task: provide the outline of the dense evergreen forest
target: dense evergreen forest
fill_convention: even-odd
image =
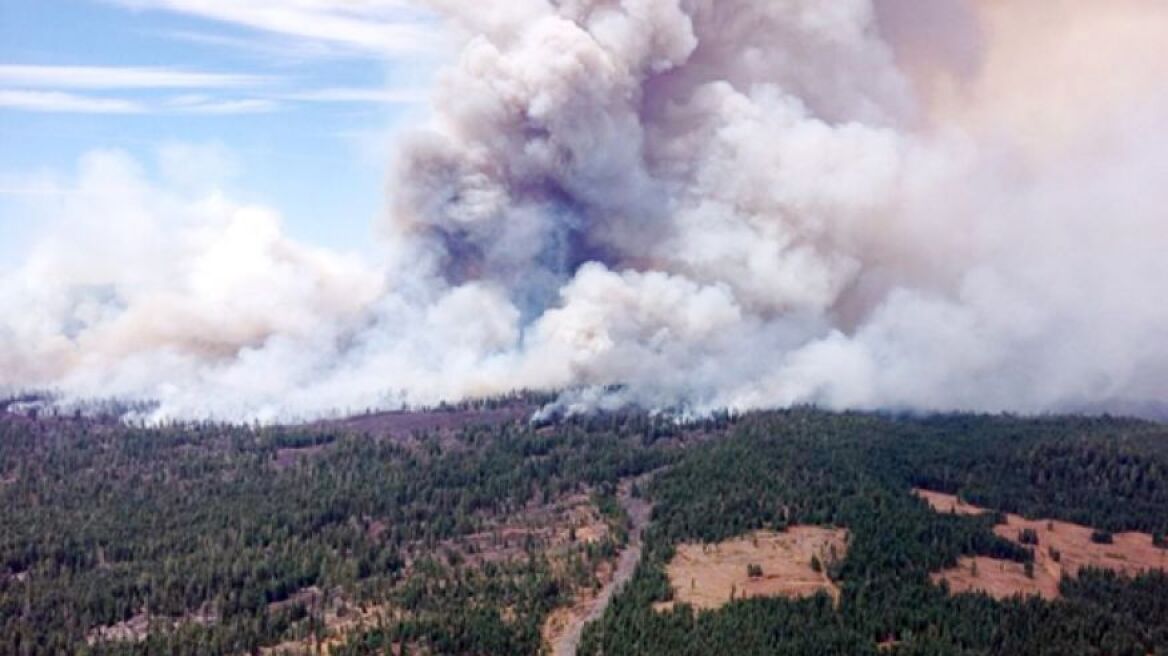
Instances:
[[[475,407],[434,411],[470,416],[458,430],[421,431],[406,440],[326,425],[288,428],[206,425],[133,428],[110,420],[0,416],[0,653],[176,653],[203,654],[243,653],[319,630],[314,608],[324,605],[302,593],[315,589],[345,595],[351,606],[389,601],[409,612],[395,629],[439,652],[533,653],[540,648],[539,625],[547,611],[564,601],[535,544],[526,544],[522,557],[476,570],[455,567],[442,547],[448,539],[487,529],[546,501],[581,491],[603,496],[607,486],[669,463],[680,432],[672,423],[638,414],[559,423],[554,430],[534,427],[523,419],[485,425],[474,422]],[[136,616],[153,617],[149,639],[141,642],[92,640],[94,629],[130,620]],[[581,556],[597,559],[612,555],[616,545],[602,545]],[[718,430],[713,421],[686,430]],[[498,613],[511,608],[507,623]]]
[[[1168,575],[1159,571],[1128,580],[1103,571],[1090,571],[1062,583],[1062,597],[1053,603],[1019,598],[1000,603],[984,595],[952,595],[929,581],[928,572],[953,566],[958,556],[978,554],[1021,561],[1033,558],[1028,550],[991,532],[996,517],[936,513],[908,491],[916,485],[951,492],[986,505],[1030,516],[1067,519],[1118,530],[1142,530],[1162,535],[1168,524],[1168,434],[1162,426],[1130,420],[1074,418],[1027,419],[962,415],[919,419],[794,411],[745,417],[730,437],[688,454],[655,481],[651,493],[658,502],[644,560],[634,580],[599,623],[589,627],[580,653],[589,654],[917,654],[1168,654]],[[712,542],[763,527],[780,529],[789,522],[844,526],[853,534],[847,556],[831,574],[843,591],[838,609],[824,594],[810,600],[753,599],[734,602],[717,611],[696,613],[686,606],[661,614],[651,607],[671,594],[663,568],[679,541]]]
[[[622,518],[612,496],[619,482],[654,473],[643,493],[656,503],[638,572],[600,620],[585,631],[582,654],[1168,654],[1168,576],[1159,573],[1128,579],[1097,570],[1063,582],[1060,600],[1017,599],[1000,603],[982,595],[950,595],[927,575],[973,553],[1026,562],[1032,552],[991,532],[995,517],[939,514],[909,492],[914,485],[949,492],[981,505],[1026,515],[1066,519],[1111,531],[1168,532],[1168,431],[1160,424],[1124,419],[952,415],[922,418],[799,410],[716,417],[689,425],[632,411],[532,425],[524,411],[509,419],[475,420],[485,405],[431,410],[437,420],[408,434],[377,430],[379,418],[293,427],[226,426],[211,424],[134,427],[104,418],[0,416],[0,654],[243,654],[290,641],[325,642],[326,621],[375,607],[394,609],[372,626],[360,625],[330,644],[333,653],[519,654],[540,652],[542,622],[580,586],[596,585],[591,572],[622,548]],[[672,595],[663,568],[679,542],[708,542],[796,523],[844,526],[852,533],[847,557],[829,567],[843,594],[837,608],[825,595],[805,600],[751,599],[701,613],[684,605],[659,613],[651,605]],[[490,559],[472,539],[536,516],[559,499],[587,499],[611,529],[597,542],[572,541],[554,555],[537,532],[495,548],[507,558]],[[113,639],[100,630],[136,620],[148,623],[136,640]],[[518,397],[497,402],[527,408],[539,400]]]

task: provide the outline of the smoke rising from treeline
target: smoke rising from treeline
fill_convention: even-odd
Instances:
[[[697,411],[810,403],[835,407],[1038,411],[1118,407],[1165,400],[1168,374],[1168,6],[1144,1],[860,0],[513,0],[481,3],[435,0],[430,4],[460,36],[460,51],[435,85],[432,118],[398,145],[385,223],[383,260],[372,266],[289,240],[270,211],[153,185],[122,154],[88,156],[71,188],[80,198],[18,269],[0,280],[0,384],[56,387],[76,396],[119,395],[158,399],[160,416],[307,417],[332,409],[428,403],[523,388],[584,389],[565,396],[565,405],[629,402]]]

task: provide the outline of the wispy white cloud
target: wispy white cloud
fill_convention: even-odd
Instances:
[[[110,189],[99,191],[82,191],[73,189],[49,188],[31,186],[25,187],[14,187],[0,186],[0,196],[19,196],[42,197],[87,195],[92,196],[111,196],[126,193],[125,189]]]
[[[411,3],[395,0],[250,0],[244,3],[237,0],[106,0],[120,6],[140,10],[167,10],[233,24],[288,37],[325,43],[359,54],[384,56],[390,54],[434,52],[442,46],[442,34],[437,25]]]
[[[416,104],[425,102],[428,92],[421,88],[334,87],[282,90],[276,83],[288,84],[287,78],[261,75],[201,72],[168,68],[81,66],[0,65],[0,107],[31,111],[122,114],[145,113],[232,114],[271,112],[296,103],[375,104],[390,105]],[[138,92],[169,90],[190,89],[191,93],[160,98],[131,94],[127,97],[75,94],[72,90],[104,90],[114,92]],[[242,97],[222,97],[207,90],[245,88]]]
[[[360,103],[383,104],[416,104],[426,102],[429,91],[422,89],[409,88],[397,89],[355,88],[324,88],[294,92],[281,95],[281,98],[292,101],[319,103]]]
[[[0,84],[25,88],[88,89],[238,88],[264,85],[274,82],[275,78],[259,75],[231,73],[215,73],[166,68],[135,67],[74,66],[11,65],[0,65]]]
[[[0,107],[19,110],[45,112],[118,114],[144,113],[148,109],[139,102],[127,99],[89,96],[53,91],[36,91],[12,89],[0,89]]]
[[[235,99],[211,101],[178,108],[186,113],[223,115],[230,114],[241,114],[264,113],[275,111],[281,108],[281,104],[271,100],[250,98],[246,99]]]
[[[266,35],[260,38],[253,32],[249,31],[244,35],[228,35],[210,31],[190,30],[155,30],[152,34],[179,41],[217,48],[227,48],[254,56],[262,60],[271,61],[287,64],[291,59],[299,61],[346,58],[352,56],[352,51],[329,43],[302,38],[290,38],[278,35]]]
[[[107,114],[189,114],[222,115],[247,114],[276,111],[284,105],[280,101],[266,98],[224,98],[202,94],[177,96],[150,102],[138,100],[76,94],[66,92],[11,89],[0,89],[0,108],[33,112]]]
[[[271,112],[280,108],[281,104],[277,101],[265,98],[222,98],[206,95],[197,94],[172,97],[165,101],[163,110],[191,114],[238,114]]]

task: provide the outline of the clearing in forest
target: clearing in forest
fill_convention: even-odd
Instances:
[[[1096,529],[1063,521],[1042,519],[1030,520],[1014,514],[1006,514],[1006,523],[994,526],[994,533],[1021,545],[1023,531],[1027,531],[1034,554],[1033,576],[1028,575],[1023,563],[980,556],[960,558],[957,567],[932,574],[934,582],[946,581],[951,593],[984,592],[999,600],[1016,595],[1039,595],[1047,600],[1059,597],[1059,582],[1062,576],[1074,577],[1085,567],[1109,569],[1130,577],[1155,568],[1168,571],[1168,550],[1154,546],[1151,535],[1137,532],[1117,533],[1111,536],[1111,543],[1101,544],[1091,539]],[[913,490],[916,494],[928,502],[933,509],[941,513],[980,514],[990,511],[962,502],[956,496],[923,490]]]
[[[715,544],[682,544],[677,546],[675,555],[666,568],[674,594],[674,601],[656,605],[658,610],[670,609],[675,603],[687,603],[698,609],[716,609],[736,599],[779,596],[791,598],[809,597],[823,591],[838,602],[839,590],[827,573],[832,564],[845,558],[848,541],[847,530],[812,526],[792,526],[783,532],[761,531]]]

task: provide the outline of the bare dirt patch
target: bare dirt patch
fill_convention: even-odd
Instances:
[[[144,641],[154,631],[172,631],[189,624],[208,626],[218,622],[218,616],[208,604],[203,608],[182,617],[175,617],[152,615],[143,610],[126,620],[112,625],[95,627],[87,633],[86,644],[93,645],[102,643],[121,642],[135,643]]]
[[[552,655],[574,654],[580,635],[572,634],[582,634],[582,629],[595,609],[601,593],[613,583],[615,571],[613,565],[608,562],[602,562],[593,573],[600,587],[596,589],[580,589],[576,591],[571,603],[553,610],[546,619],[541,630],[541,634],[546,644],[551,646]]]
[[[456,554],[460,562],[470,566],[479,566],[488,562],[496,563],[526,559],[530,551],[539,551],[554,560],[589,544],[598,544],[610,538],[612,531],[587,494],[575,494],[549,503],[528,505],[521,513],[485,530],[442,541],[435,551],[420,545],[409,554],[407,559],[410,563],[420,557]]]
[[[150,616],[144,613],[139,613],[126,620],[112,625],[96,627],[87,634],[87,643],[92,645],[104,642],[141,642],[148,636],[151,628],[152,620]]]
[[[1063,576],[1074,577],[1085,567],[1109,569],[1127,576],[1133,576],[1151,570],[1168,570],[1168,551],[1155,546],[1150,534],[1131,532],[1114,534],[1112,544],[1098,544],[1091,540],[1095,529],[1073,523],[1043,519],[1030,520],[1014,514],[1006,514],[1006,523],[995,526],[994,533],[1021,545],[1021,531],[1032,531],[1037,538],[1034,553],[1033,577],[1026,576],[1024,564],[984,557],[959,559],[958,567],[932,574],[934,582],[947,581],[952,593],[983,592],[1001,600],[1015,595],[1037,595],[1047,599],[1059,597],[1059,581]],[[930,491],[913,490],[939,512],[947,512],[956,507],[961,514],[979,514],[991,511],[958,501],[954,496]]]
[[[793,526],[783,532],[761,531],[713,545],[685,544],[677,546],[676,554],[666,568],[674,593],[674,601],[658,605],[658,610],[665,610],[677,603],[687,603],[698,609],[716,609],[733,600],[757,597],[775,597],[802,598],[825,592],[838,602],[839,589],[826,573],[830,564],[845,557],[848,543],[847,530],[812,526]],[[818,572],[812,564],[813,559],[819,562]],[[752,566],[757,566],[761,571],[748,572]]]
[[[997,599],[1006,599],[1016,595],[1029,596],[1039,596],[1050,601],[1059,595],[1059,578],[1050,576],[1040,571],[1036,562],[1034,577],[1026,576],[1024,564],[1012,561],[981,556],[960,558],[957,567],[931,574],[931,579],[936,583],[946,581],[951,594],[984,592]]]
[[[261,648],[261,654],[276,656],[327,655],[342,647],[349,636],[368,628],[391,623],[402,614],[390,604],[350,603],[338,589],[327,595],[319,587],[313,586],[299,591],[284,601],[269,604],[269,610],[274,611],[293,605],[303,605],[305,609],[320,620],[323,628],[318,632],[309,632],[296,639],[290,639],[273,646]]]
[[[921,489],[913,489],[914,494],[926,501],[934,510],[940,513],[950,513],[967,516],[984,514],[987,510],[967,503],[957,496]]]

